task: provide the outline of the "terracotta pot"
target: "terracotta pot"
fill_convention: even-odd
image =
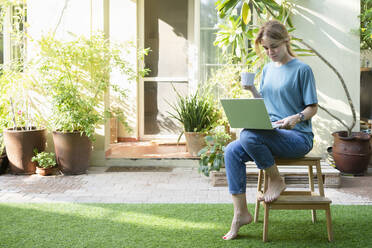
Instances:
[[[36,174],[43,176],[46,176],[54,174],[55,170],[56,167],[52,167],[46,168],[36,167]]]
[[[186,132],[185,131],[186,145],[188,151],[191,155],[196,157],[198,153],[202,148],[206,146],[205,139],[204,141],[205,134],[197,132]]]
[[[83,135],[79,132],[63,132],[53,131],[53,138],[56,156],[56,160],[59,168],[62,173],[68,175],[76,175],[86,173],[90,163],[90,159],[92,147],[92,143],[90,139],[85,135]]]
[[[36,129],[36,127],[32,127],[32,130],[21,130],[21,128],[18,128],[15,130],[11,128],[4,130],[4,141],[6,148],[11,173],[16,174],[34,174],[36,167],[36,162],[32,162],[31,159],[34,155],[34,150],[35,148],[40,152],[44,151],[46,146],[46,136],[47,132],[45,128],[40,129]]]
[[[342,172],[346,173],[355,174],[362,174],[366,171],[370,159],[371,151],[371,147],[369,141],[371,137],[369,134],[362,132],[352,132],[352,134],[349,138],[346,131],[341,131],[332,133],[334,137],[334,143],[332,148],[333,156],[335,162],[336,168]]]

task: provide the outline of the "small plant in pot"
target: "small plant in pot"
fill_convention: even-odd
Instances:
[[[32,157],[32,162],[36,162],[36,173],[42,176],[45,176],[54,174],[55,169],[57,164],[56,165],[55,153],[51,152],[41,152],[39,153],[37,149],[34,150],[35,156]]]
[[[105,105],[104,101],[105,93],[111,90],[120,95],[126,101],[126,92],[110,82],[110,74],[114,68],[126,75],[128,83],[136,80],[138,75],[142,76],[146,74],[147,70],[135,71],[132,64],[128,62],[126,57],[135,47],[132,43],[120,44],[106,40],[103,34],[98,33],[89,37],[73,35],[72,40],[66,41],[57,39],[52,35],[43,36],[39,41],[40,53],[37,63],[43,82],[44,93],[52,104],[51,128],[53,129],[53,139],[55,148],[57,163],[63,174],[80,174],[85,173],[89,166],[92,147],[92,141],[94,141],[95,129],[98,125],[104,124],[106,118],[112,115],[113,110]],[[148,49],[138,51],[138,58],[142,60]],[[122,110],[120,120],[126,120]]]
[[[205,137],[206,146],[198,152],[198,156],[200,156],[199,165],[199,173],[203,173],[205,176],[209,176],[211,171],[219,171],[224,165],[224,153],[225,147],[231,140],[231,136],[225,132],[225,126],[219,126],[209,135]]]
[[[180,122],[184,126],[184,131],[180,135],[178,141],[184,133],[185,135],[187,148],[189,153],[193,156],[197,156],[198,153],[205,145],[204,137],[206,133],[213,129],[217,124],[218,120],[220,119],[221,113],[212,99],[208,95],[200,93],[199,89],[194,93],[187,96],[182,96],[174,89],[176,91],[178,98],[177,102],[174,104],[170,104],[174,112],[168,112],[169,115]]]

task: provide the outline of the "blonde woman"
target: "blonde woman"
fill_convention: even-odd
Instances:
[[[265,170],[269,179],[267,192],[263,195],[259,196],[259,200],[267,202],[275,201],[286,187],[285,183],[280,176],[274,158],[279,157],[293,158],[305,156],[313,147],[313,137],[311,119],[317,112],[317,99],[314,76],[310,67],[296,58],[290,47],[290,38],[285,26],[277,21],[269,21],[262,26],[255,41],[256,54],[260,54],[262,46],[271,62],[264,66],[259,92],[254,86],[245,86],[245,89],[250,90],[255,98],[263,98],[270,117],[271,121],[281,124],[280,129],[268,130],[253,130],[243,129],[239,139],[229,144],[225,151],[225,160],[229,191],[232,195],[234,214],[230,230],[222,239],[228,240],[235,239],[241,226],[252,223],[252,216],[247,208],[246,199],[246,169],[245,162],[254,161],[258,168]]]

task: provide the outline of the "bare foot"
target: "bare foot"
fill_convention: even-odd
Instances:
[[[268,187],[267,191],[263,194],[259,194],[258,197],[257,197],[259,201],[264,201],[267,203],[269,203],[275,201],[286,188],[286,186],[282,178],[280,178],[273,180],[269,179]]]
[[[236,216],[235,214],[232,222],[230,231],[224,236],[223,237],[224,240],[231,240],[237,237],[238,232],[240,228],[241,227],[243,226],[251,223],[253,218],[252,219],[252,215],[248,212],[248,214],[243,216],[238,214]]]

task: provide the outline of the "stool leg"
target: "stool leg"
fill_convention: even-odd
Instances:
[[[311,210],[312,214],[312,223],[315,223],[316,221],[316,210]]]
[[[331,216],[330,207],[329,204],[326,210],[326,216],[327,226],[328,240],[329,242],[333,241],[333,236],[332,225]]]
[[[256,195],[256,203],[255,207],[254,222],[256,223],[258,222],[259,212],[260,204],[260,200],[259,202]],[[259,170],[258,179],[257,188],[257,192],[258,194],[261,190],[262,184],[262,170]]]
[[[308,167],[308,177],[310,190],[313,195],[314,193],[314,180],[313,167],[314,166],[310,165]],[[316,221],[316,210],[311,210],[312,214],[312,223],[315,223]]]
[[[269,211],[269,207],[265,202],[264,204],[264,217],[263,234],[263,242],[267,242],[268,238],[268,233]]]

